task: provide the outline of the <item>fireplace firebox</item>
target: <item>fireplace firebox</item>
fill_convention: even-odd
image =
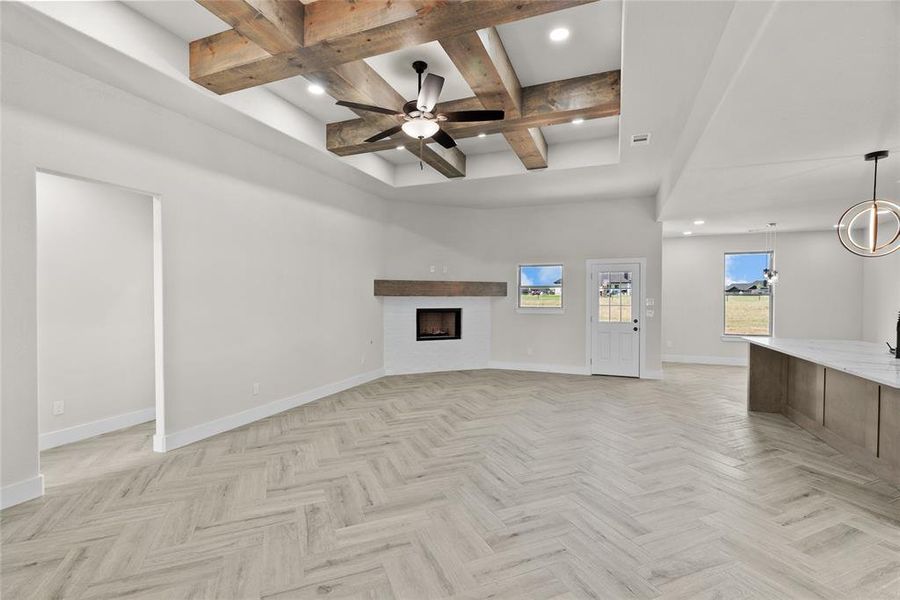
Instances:
[[[417,308],[416,313],[417,326],[416,331],[416,341],[437,340],[448,340],[461,339],[461,327],[462,321],[461,316],[462,308]]]

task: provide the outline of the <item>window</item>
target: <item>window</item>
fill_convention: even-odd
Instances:
[[[632,308],[633,304],[632,291],[632,272],[628,271],[608,272],[599,272],[598,292],[599,302],[599,313],[598,318],[599,322],[620,323],[630,323],[632,319]]]
[[[724,335],[771,335],[772,313],[772,289],[764,279],[763,270],[771,266],[771,252],[753,252],[749,253],[726,253],[724,263]]]
[[[520,265],[518,271],[518,307],[522,309],[563,309],[563,266],[559,264],[551,265]]]

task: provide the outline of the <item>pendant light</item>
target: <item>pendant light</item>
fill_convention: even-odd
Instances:
[[[770,254],[771,260],[769,265],[763,269],[764,280],[768,286],[774,285],[778,281],[779,275],[778,271],[774,267],[775,262],[776,236],[776,223],[772,222],[767,224],[767,228],[765,232],[765,237],[766,251]]]
[[[849,251],[862,257],[876,257],[888,255],[900,248],[900,207],[897,203],[877,198],[877,175],[878,161],[888,157],[889,152],[884,150],[867,153],[864,157],[866,161],[874,161],[874,171],[872,199],[861,202],[851,207],[843,213],[838,223],[837,229],[840,242]]]

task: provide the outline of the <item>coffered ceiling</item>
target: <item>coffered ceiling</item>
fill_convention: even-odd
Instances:
[[[464,74],[453,61],[469,61],[475,51],[470,42],[448,44],[450,35],[468,30],[457,23],[468,18],[473,26],[497,24],[496,30],[478,30],[486,48],[494,52],[489,36],[502,55],[508,42],[515,51],[507,56],[511,67],[500,76],[518,78],[513,95],[518,94],[518,86],[535,86],[592,74],[616,73],[616,79],[603,78],[603,84],[616,86],[609,92],[589,92],[596,95],[579,99],[577,106],[588,106],[595,101],[605,107],[601,110],[567,111],[565,95],[567,88],[552,87],[554,110],[562,110],[559,116],[527,121],[533,129],[490,128],[448,127],[459,145],[447,152],[434,143],[426,148],[425,162],[447,177],[465,177],[467,157],[511,151],[523,160],[517,171],[547,168],[552,147],[590,139],[609,139],[613,144],[618,132],[618,71],[621,61],[622,5],[618,2],[596,2],[592,0],[530,2],[515,10],[510,2],[487,0],[475,11],[462,11],[463,2],[450,7],[460,16],[446,20],[448,25],[430,36],[439,38],[422,43],[397,47],[378,55],[362,52],[365,69],[329,57],[328,61],[344,69],[337,77],[319,69],[260,85],[326,123],[355,120],[366,127],[353,129],[351,134],[327,142],[328,148],[342,156],[349,155],[344,148],[349,140],[357,142],[394,123],[394,118],[354,112],[334,104],[336,98],[371,104],[386,104],[416,97],[417,89],[411,62],[421,59],[429,64],[429,71],[446,78],[440,100],[445,104],[468,98],[479,99],[460,108],[502,108],[484,88],[484,64]],[[221,74],[215,82],[206,75],[220,67],[201,64],[213,55],[218,62],[240,62],[241,58],[223,59],[229,35],[238,35],[229,25],[266,45],[268,39],[242,25],[241,18],[258,24],[257,0],[242,2],[182,2],[168,3],[128,2],[129,6],[178,34],[184,41],[192,41],[192,77],[200,84],[221,93],[240,94],[235,88],[256,87],[255,82],[282,76],[256,75],[252,83],[224,83]],[[415,164],[420,160],[419,144],[400,133],[377,145],[358,144],[349,154],[371,151],[392,166]],[[395,6],[410,5],[428,16],[421,20],[427,24],[440,18],[442,3],[406,2]],[[570,37],[563,42],[550,40],[548,33],[555,28],[567,28]],[[504,125],[517,117],[518,105],[509,105]],[[310,83],[323,87],[327,94],[310,94]],[[307,37],[314,36],[309,30],[317,15],[306,16]],[[271,19],[271,29],[285,26],[280,17]],[[557,169],[567,168],[566,161],[556,160],[552,165]],[[475,169],[483,177],[492,175],[491,169]],[[540,125],[553,130],[548,141]],[[586,121],[578,126],[571,123],[575,117]],[[376,26],[370,39],[376,38],[380,30]],[[365,9],[381,4],[371,1]],[[616,104],[605,108],[611,97]],[[490,62],[505,59],[492,56]],[[481,13],[494,15],[482,19]],[[362,27],[372,27],[367,20]],[[593,124],[594,118],[605,122]]]

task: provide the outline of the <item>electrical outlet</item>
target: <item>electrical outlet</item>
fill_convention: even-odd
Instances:
[[[255,395],[259,395],[260,391],[260,383],[256,382],[258,383],[253,383],[252,388],[252,395],[257,396]]]
[[[432,273],[434,273],[436,269],[437,268],[433,265],[430,265],[429,270]]]
[[[673,347],[673,343],[671,340],[667,340],[666,342],[666,346],[667,348],[671,348]]]
[[[655,314],[653,309],[647,309],[646,312],[646,316],[649,318],[653,318],[654,314]]]
[[[533,355],[533,347],[529,346],[527,348],[527,353],[529,356]]]
[[[52,411],[53,415],[60,415],[64,414],[65,408],[64,401],[60,400],[58,401],[54,401],[52,405]]]
[[[444,274],[448,273],[448,268],[445,264],[445,266],[443,266],[442,271]]]
[[[365,355],[362,355],[360,361],[360,365],[365,364],[366,359]]]

